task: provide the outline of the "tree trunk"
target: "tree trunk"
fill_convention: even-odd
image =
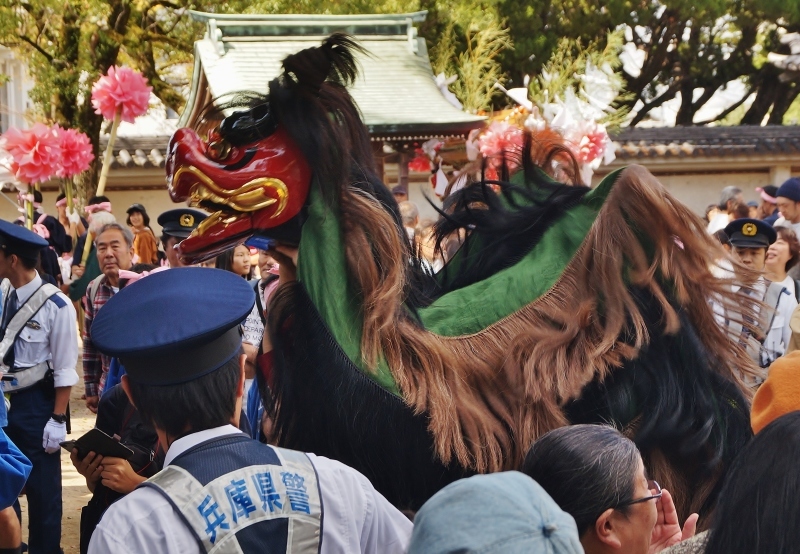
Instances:
[[[778,76],[778,72],[769,70],[775,68],[768,68],[769,73],[763,77],[758,85],[758,91],[755,99],[743,118],[740,124],[747,125],[760,125],[775,101],[777,92],[781,85]]]
[[[653,82],[658,80],[659,75],[673,63],[671,59],[674,55],[674,50],[670,48],[674,38],[680,38],[687,23],[679,19],[673,11],[666,9],[654,28],[652,35],[654,43],[646,44],[647,56],[639,76],[633,78],[623,73],[626,83],[625,90],[634,96],[629,100],[620,104],[632,109],[638,100],[642,100],[644,104],[648,104],[643,97],[644,92]]]
[[[676,116],[676,125],[692,125],[695,112],[693,101],[694,88],[693,79],[687,76],[685,77],[681,86],[681,104],[678,112]]]
[[[776,97],[768,120],[768,124],[773,125],[782,125],[784,117],[793,102],[800,92],[800,89],[796,83],[783,83],[780,88],[776,93]]]
[[[75,179],[76,194],[75,201],[77,207],[82,207],[86,205],[91,197],[95,194],[99,172],[99,168],[102,162],[101,159],[96,158],[90,165],[89,169],[78,175]]]

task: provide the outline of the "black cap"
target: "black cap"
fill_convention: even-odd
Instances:
[[[179,208],[163,212],[157,219],[158,223],[162,228],[164,234],[178,238],[183,239],[187,238],[191,233],[208,215],[204,213],[190,208]]]
[[[762,199],[769,202],[774,203],[777,197],[778,187],[771,185],[765,185],[765,186],[754,189],[761,194]]]
[[[146,278],[130,284],[116,294],[98,311],[91,328],[92,342],[97,349],[107,355],[118,357],[132,380],[145,385],[174,385],[191,381],[214,371],[233,358],[241,349],[240,323],[248,316],[255,302],[254,290],[247,281],[231,272],[216,269],[187,267],[175,268],[152,274]],[[198,301],[198,291],[208,291],[202,302]]]
[[[748,218],[743,218],[732,221],[724,230],[733,246],[743,248],[766,248],[777,240],[777,234],[773,227],[761,220]]]
[[[4,220],[0,220],[0,246],[7,255],[14,254],[21,257],[35,259],[39,254],[42,249],[48,246],[48,242],[44,238],[22,226]]]

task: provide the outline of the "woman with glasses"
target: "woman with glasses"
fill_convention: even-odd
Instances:
[[[654,481],[648,480],[640,453],[634,443],[612,427],[600,425],[573,425],[548,432],[536,441],[526,456],[521,471],[536,480],[561,508],[575,519],[583,548],[587,554],[648,554],[658,552],[693,535],[698,515],[692,514],[681,528],[671,495]]]

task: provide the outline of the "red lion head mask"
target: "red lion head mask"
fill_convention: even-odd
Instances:
[[[250,110],[235,113],[227,118],[203,140],[194,130],[186,128],[178,129],[170,139],[166,169],[170,196],[174,202],[187,202],[191,205],[212,212],[178,248],[181,256],[187,263],[196,263],[212,257],[256,234],[269,235],[269,231],[291,220],[300,213],[308,195],[312,172],[300,149],[285,130],[276,123],[269,113],[269,106],[265,103]]]

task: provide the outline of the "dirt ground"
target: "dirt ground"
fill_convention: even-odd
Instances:
[[[86,505],[92,496],[86,486],[84,478],[76,471],[69,458],[69,454],[62,449],[61,461],[63,494],[62,537],[61,545],[65,554],[79,554],[79,543],[80,516],[82,507]],[[81,400],[84,390],[81,364],[79,359],[78,365],[79,383],[73,387],[70,402],[71,426],[71,433],[67,439],[75,439],[81,436],[90,429],[94,427],[95,417],[85,406],[85,402]],[[20,498],[23,515],[23,541],[27,542],[27,520],[26,497]]]

